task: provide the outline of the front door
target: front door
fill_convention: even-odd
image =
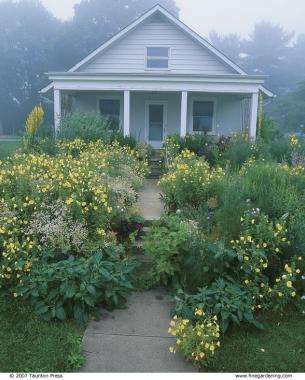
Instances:
[[[166,103],[159,103],[155,102],[153,103],[148,103],[148,143],[152,145],[156,149],[161,149],[162,145],[165,135],[166,121]]]

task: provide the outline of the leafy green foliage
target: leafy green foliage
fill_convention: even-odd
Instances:
[[[86,142],[101,140],[106,143],[110,143],[110,139],[111,131],[109,130],[107,121],[101,118],[98,113],[72,113],[62,118],[59,128],[58,134],[58,138],[62,140],[71,141],[76,140],[74,139],[79,138]]]
[[[183,221],[178,216],[167,216],[155,222],[147,235],[144,239],[143,250],[145,253],[153,258],[153,263],[152,276],[157,283],[168,284],[173,277],[178,275],[181,269],[180,265],[181,263],[182,257],[187,248],[186,245],[188,237],[188,231],[189,227],[187,223]]]
[[[230,165],[234,168],[238,168],[246,161],[250,158],[253,153],[251,143],[250,143],[247,135],[242,134],[238,134],[232,138],[229,142],[223,154],[223,159],[229,161]]]
[[[226,332],[231,322],[232,323],[239,325],[244,321],[254,324],[257,328],[262,328],[262,325],[255,320],[253,314],[253,304],[248,290],[245,286],[230,282],[221,278],[213,282],[210,287],[199,288],[196,294],[191,295],[187,294],[180,290],[174,297],[175,303],[174,313],[182,316],[186,318],[194,320],[194,313],[196,308],[200,308],[210,315],[217,315],[220,319],[221,332]]]
[[[98,252],[89,258],[85,258],[75,259],[73,256],[68,259],[51,264],[47,262],[41,262],[33,266],[31,274],[17,289],[19,294],[30,300],[35,312],[45,320],[57,319],[62,320],[73,318],[80,326],[84,326],[88,321],[90,317],[97,315],[98,309],[100,305],[110,309],[124,306],[127,297],[133,289],[130,281],[132,273],[136,266],[136,261],[127,258],[123,260],[115,253],[107,251],[103,252]]]

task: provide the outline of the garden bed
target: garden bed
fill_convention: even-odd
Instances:
[[[88,142],[78,139],[70,141],[59,141],[53,144],[50,155],[44,152],[43,141],[36,145],[24,144],[25,149],[1,162],[0,175],[1,198],[0,203],[0,246],[2,254],[0,260],[1,313],[0,326],[3,335],[1,340],[6,342],[0,360],[0,371],[14,372],[37,371],[61,372],[79,368],[83,362],[80,350],[80,335],[88,321],[99,316],[101,308],[112,310],[124,306],[128,296],[133,290],[133,277],[139,261],[130,249],[132,239],[137,236],[142,220],[137,204],[137,193],[148,171],[148,165],[145,157],[140,157],[139,151],[116,141],[103,141]]]
[[[168,215],[155,222],[145,239],[143,246],[144,252],[152,257],[151,283],[166,285],[170,289],[175,304],[168,332],[176,338],[176,345],[169,348],[172,353],[179,351],[198,368],[229,370],[230,366],[235,372],[266,369],[272,354],[276,354],[277,347],[270,343],[267,350],[269,358],[262,367],[256,363],[246,370],[250,351],[244,351],[245,362],[235,367],[236,362],[227,361],[228,348],[222,349],[229,340],[244,345],[244,338],[250,331],[249,342],[251,353],[263,330],[267,336],[274,337],[277,331],[285,331],[280,326],[282,321],[286,327],[288,321],[281,315],[290,307],[295,307],[296,319],[295,333],[301,332],[304,307],[305,280],[304,273],[305,226],[304,191],[305,186],[304,143],[293,137],[280,140],[283,156],[275,152],[274,141],[267,143],[259,139],[256,144],[252,144],[242,135],[226,141],[216,142],[204,137],[187,136],[183,139],[169,138],[163,150],[164,175],[160,179],[164,202]],[[289,335],[290,349],[294,352],[303,349],[299,343],[295,344]],[[287,371],[293,367],[282,361],[280,365],[271,367]],[[277,355],[279,362],[284,355],[281,350]],[[285,344],[284,339],[279,346],[283,348]]]

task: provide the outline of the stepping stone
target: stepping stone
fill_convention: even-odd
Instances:
[[[86,363],[81,372],[103,372],[107,373],[116,372],[197,372],[195,368],[178,353],[174,354],[169,353],[168,348],[175,343],[175,339],[167,332],[169,327],[171,303],[167,298],[167,294],[164,288],[145,292],[134,293],[129,299],[127,309],[116,310],[105,315],[100,321],[91,322],[86,330],[83,341],[83,347],[86,357]]]

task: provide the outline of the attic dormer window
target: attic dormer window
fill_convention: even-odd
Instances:
[[[168,69],[169,67],[169,48],[167,47],[147,47],[146,66],[147,69],[153,69],[157,70],[160,69]]]

